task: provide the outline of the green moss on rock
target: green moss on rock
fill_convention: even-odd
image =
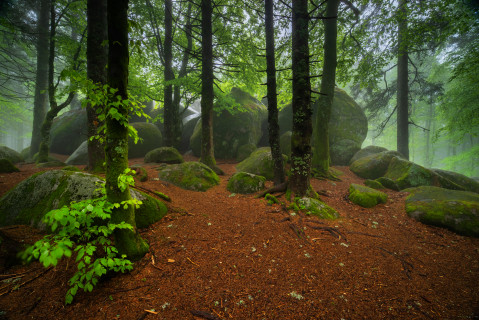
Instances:
[[[66,112],[54,119],[51,130],[50,147],[50,152],[66,155],[71,155],[81,144],[85,139],[85,135],[87,131],[87,118],[85,109],[79,109]]]
[[[10,173],[17,172],[21,171],[8,159],[2,158],[0,160],[0,173]]]
[[[397,157],[393,157],[390,162],[387,171],[384,176],[394,181],[400,190],[402,190],[410,187],[425,186],[436,186],[456,190],[461,190],[465,189],[446,178],[438,174],[433,171],[414,163]]]
[[[406,200],[406,211],[409,216],[425,224],[446,228],[461,235],[479,237],[479,195],[476,193],[463,191],[451,190],[430,186],[420,186],[422,187],[411,188],[404,190],[411,193]]]
[[[386,188],[378,181],[376,180],[370,180],[368,179],[364,181],[364,184],[369,187],[377,190]]]
[[[183,158],[177,149],[173,147],[161,147],[150,151],[145,155],[144,162],[147,163],[157,163],[178,164],[184,162]]]
[[[354,203],[366,208],[370,208],[375,206],[380,203],[387,203],[387,196],[386,194],[375,189],[360,185],[356,184],[351,184],[349,190],[349,199]]]
[[[379,183],[386,188],[389,189],[393,190],[398,191],[400,190],[398,186],[394,180],[384,177],[380,177],[380,178],[373,180]]]
[[[23,158],[21,154],[14,150],[8,147],[4,146],[0,146],[0,159],[7,159],[13,164],[15,164],[23,161]]]
[[[432,169],[432,171],[460,186],[465,190],[463,191],[469,191],[477,193],[479,193],[479,182],[473,179],[461,174],[454,172],[445,170],[437,169]]]
[[[325,219],[332,220],[338,219],[340,216],[338,212],[320,200],[306,197],[297,200],[297,204],[301,210],[305,210],[306,214],[316,216],[321,219]]]
[[[6,194],[0,200],[0,226],[19,224],[29,225],[39,228],[43,228],[44,226],[41,221],[42,217],[51,210],[60,208],[65,205],[69,205],[71,201],[78,201],[99,196],[98,188],[98,184],[104,184],[104,181],[98,177],[90,174],[63,170],[52,170],[35,174],[20,183]],[[136,190],[131,189],[132,197],[140,200],[144,203],[140,208],[136,210],[137,216],[137,226],[142,227],[147,226],[147,223],[158,221],[166,212],[166,206],[157,200]]]
[[[365,179],[376,179],[382,176],[387,172],[391,159],[400,155],[395,151],[386,151],[377,153],[362,157],[355,161],[350,165],[350,170],[357,175]]]
[[[141,140],[140,140],[135,144],[133,140],[129,137],[128,146],[128,158],[135,158],[144,157],[149,151],[153,150],[162,146],[162,136],[161,132],[158,127],[151,123],[141,122],[130,123],[136,129]]]
[[[237,171],[242,172],[246,172],[265,177],[268,181],[274,179],[273,162],[271,153],[271,149],[268,147],[262,147],[253,152],[250,156],[241,162],[236,166]],[[286,156],[283,155],[284,159],[286,162]]]
[[[266,178],[262,176],[255,175],[250,173],[242,172],[236,172],[229,180],[227,186],[227,190],[233,193],[248,194],[257,192],[264,189],[264,185]]]
[[[202,163],[198,162],[186,162],[181,164],[166,165],[160,168],[159,169],[159,178],[164,181],[169,182],[181,188],[196,191],[205,191],[214,186],[219,184],[219,178],[215,172],[210,168]]]

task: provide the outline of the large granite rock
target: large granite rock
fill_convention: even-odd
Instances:
[[[362,157],[353,162],[350,166],[350,170],[357,175],[365,179],[376,179],[383,176],[387,172],[391,159],[401,155],[395,151],[382,151],[384,152],[375,153]]]
[[[356,152],[360,150],[363,142],[367,135],[368,125],[367,119],[364,113],[358,104],[342,89],[335,88],[335,94],[332,107],[332,111],[329,126],[329,140],[331,160],[333,165],[348,165],[350,160]],[[292,130],[292,106],[290,104],[280,109],[279,116],[280,134],[287,132]],[[318,107],[318,103],[316,101],[313,105],[314,117]]]
[[[183,189],[195,191],[205,191],[214,186],[218,185],[220,180],[215,172],[207,166],[199,162],[183,162],[185,163],[178,164],[166,165],[159,168],[159,178],[163,181],[169,182]]]
[[[150,151],[154,149],[158,148],[162,146],[162,135],[158,127],[151,123],[141,122],[135,122],[130,125],[138,131],[138,135],[141,139],[135,144],[133,140],[129,137],[128,148],[129,148],[128,155],[129,159],[143,157]]]
[[[366,156],[371,156],[369,155],[376,154],[382,152],[388,151],[388,149],[379,146],[375,146],[371,145],[364,148],[363,148],[354,154],[354,155],[351,159],[349,165],[350,165],[357,160]]]
[[[9,160],[13,164],[21,162],[24,160],[21,154],[18,152],[8,147],[4,146],[0,146],[0,159],[5,159]]]
[[[70,156],[65,162],[68,165],[87,165],[88,163],[88,145],[87,141],[84,141]]]
[[[404,190],[411,193],[406,200],[406,211],[409,216],[425,224],[446,228],[462,235],[479,237],[479,196],[477,193],[462,191],[451,190],[430,186],[423,186]]]
[[[274,176],[273,163],[271,152],[271,149],[268,147],[263,147],[256,150],[247,158],[241,162],[236,166],[236,170],[240,172],[245,172],[257,175],[264,176],[268,180],[273,180]],[[285,159],[287,157],[283,155]]]
[[[388,169],[384,175],[384,178],[394,181],[398,189],[401,190],[412,187],[425,186],[433,186],[442,187],[447,189],[460,190],[464,190],[464,188],[448,179],[438,174],[431,170],[409,161],[394,156],[389,163]],[[383,185],[387,187],[383,180],[379,180]],[[362,160],[360,158],[357,162]]]
[[[85,173],[76,172],[65,170],[52,170],[36,174],[18,184],[15,188],[11,190],[0,199],[0,226],[19,224],[30,225],[39,228],[43,228],[44,226],[41,220],[45,214],[53,209],[57,209],[69,204],[72,201],[78,201],[99,196],[97,183],[104,184],[104,181],[97,176]],[[137,227],[142,228],[146,227],[150,224],[159,220],[167,213],[167,208],[162,202],[143,193],[137,190],[129,189],[133,198],[141,200],[144,203],[135,211]]]
[[[183,158],[179,152],[175,148],[171,147],[161,147],[153,150],[149,152],[145,155],[144,162],[147,163],[159,163],[176,164],[184,162]]]
[[[473,179],[461,174],[454,172],[445,170],[437,169],[432,169],[434,172],[462,187],[465,191],[469,191],[477,193],[479,193],[479,182]]]
[[[20,170],[9,160],[5,158],[0,158],[0,173],[8,173],[19,172]]]
[[[87,118],[85,109],[78,110],[69,111],[55,118],[52,124],[50,142],[50,152],[66,155],[71,155],[87,138]]]
[[[234,193],[247,194],[254,193],[264,189],[266,178],[262,176],[255,175],[250,173],[242,172],[236,172],[229,180],[227,186],[227,190]]]
[[[238,149],[241,145],[250,144],[257,145],[262,135],[261,126],[263,121],[267,116],[267,109],[263,104],[247,93],[237,88],[233,88],[227,98],[228,102],[225,101],[225,105],[215,105],[215,111],[213,114],[213,128],[214,152],[216,158],[236,158]],[[195,156],[200,156],[201,150],[201,121],[198,121],[190,140],[190,145]]]
[[[349,190],[349,199],[354,203],[366,208],[370,208],[375,206],[378,204],[387,202],[387,194],[372,188],[366,186],[355,184],[351,184]]]

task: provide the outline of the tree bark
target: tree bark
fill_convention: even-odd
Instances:
[[[293,120],[291,144],[291,177],[289,181],[289,185],[291,192],[298,196],[305,196],[309,189],[311,165],[311,146],[312,124],[311,90],[309,66],[309,29],[308,0],[295,0],[292,4],[292,71],[293,75],[292,79],[293,95],[292,105],[293,113]]]
[[[128,45],[128,0],[107,0],[109,49],[108,54],[108,87],[119,90],[115,93],[114,102],[118,98],[125,101],[128,97],[127,91],[128,79],[129,51]],[[131,199],[129,187],[122,191],[118,184],[118,178],[128,167],[128,126],[113,117],[106,117],[106,141],[105,145],[106,165],[106,192],[108,201],[112,203],[120,203]],[[114,234],[115,238],[115,245],[121,254],[126,254],[129,259],[136,260],[141,258],[149,249],[147,243],[138,235],[136,228],[134,206],[128,205],[126,210],[123,205],[113,210],[111,219],[112,223],[126,222],[134,226],[134,231],[128,230],[116,230]],[[116,107],[123,121],[127,121],[129,105],[123,103]],[[110,104],[107,109],[116,108]]]
[[[321,82],[320,95],[318,99],[318,108],[315,120],[315,135],[313,139],[314,147],[312,166],[318,174],[325,177],[329,176],[330,155],[329,144],[329,125],[331,114],[331,110],[334,97],[335,80],[337,61],[337,20],[339,0],[328,0],[326,7],[326,15],[327,19],[323,20],[325,29],[323,73]]]
[[[41,0],[39,14],[37,29],[38,36],[36,45],[37,49],[37,59],[36,82],[34,100],[33,126],[30,150],[30,156],[32,157],[38,152],[41,141],[41,127],[45,118],[48,107],[48,78],[49,34],[49,30],[50,0]]]
[[[172,13],[173,6],[171,0],[165,0],[164,3],[165,13],[164,22],[165,26],[164,55],[164,60],[165,64],[164,69],[164,79],[165,83],[164,92],[164,123],[165,145],[178,148],[178,145],[180,137],[178,131],[178,127],[179,111],[173,103],[173,85],[167,83],[170,81],[175,79],[175,75],[172,66],[172,40],[173,42],[172,33],[172,24],[173,20]]]
[[[95,85],[103,86],[107,81],[107,75],[106,68],[108,60],[108,50],[105,42],[108,38],[107,27],[107,0],[88,0],[87,7],[88,34],[87,43],[87,76]],[[98,129],[101,125],[97,115],[97,109],[104,106],[92,107],[89,103],[86,108],[87,116],[88,170],[92,172],[103,172],[105,157],[104,145],[97,139],[90,140],[90,138],[98,134]]]
[[[212,7],[211,0],[201,0],[201,14],[202,18],[201,25],[202,47],[202,65],[201,114],[202,135],[201,144],[201,156],[200,161],[211,168],[216,171],[218,169],[214,155],[213,132],[213,110],[214,92],[213,87],[214,83],[213,64],[212,29]]]
[[[409,159],[409,110],[408,97],[409,93],[408,78],[408,52],[407,35],[408,31],[407,18],[407,9],[406,4],[407,0],[399,0],[398,19],[398,61],[397,68],[398,72],[397,79],[397,151],[404,155],[405,159]]]
[[[268,118],[269,140],[273,162],[274,181],[274,185],[278,185],[284,182],[285,178],[283,161],[280,144],[277,102],[276,79],[275,56],[274,29],[274,15],[273,0],[265,0],[265,24],[266,46],[267,79]]]

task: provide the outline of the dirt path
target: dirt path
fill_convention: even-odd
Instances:
[[[338,167],[344,174],[341,182],[312,180],[313,189],[329,195],[321,198],[340,212],[341,219],[334,221],[320,220],[300,214],[292,216],[279,205],[268,206],[264,200],[252,196],[232,195],[226,189],[227,180],[235,171],[233,163],[219,163],[226,175],[221,178],[221,184],[203,193],[184,190],[156,180],[155,165],[145,165],[151,179],[138,186],[165,193],[171,197],[172,212],[163,220],[142,231],[142,235],[149,241],[151,250],[136,266],[133,272],[104,281],[90,294],[79,293],[73,305],[65,307],[63,301],[68,279],[75,270],[65,262],[39,276],[43,271],[38,264],[6,270],[9,275],[32,270],[15,283],[22,283],[37,276],[34,280],[7,294],[1,294],[13,287],[11,283],[0,283],[0,310],[6,311],[6,319],[471,319],[479,315],[479,240],[456,235],[446,230],[425,226],[409,218],[404,211],[405,194],[388,190],[389,202],[371,209],[360,208],[347,200],[348,187],[351,182],[361,183],[362,179],[353,175],[347,167]],[[10,229],[13,236],[28,238],[32,233],[26,228]],[[1,175],[0,182],[2,188],[15,178],[9,175]],[[31,169],[24,167],[18,179],[27,177]]]

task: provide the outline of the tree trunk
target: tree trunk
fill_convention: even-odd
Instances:
[[[164,79],[165,83],[164,92],[164,123],[165,145],[178,148],[178,143],[180,138],[178,131],[178,127],[179,111],[173,103],[173,85],[166,83],[175,79],[175,77],[172,66],[172,40],[173,42],[172,33],[172,24],[173,20],[172,13],[172,0],[164,0],[165,12],[164,22],[165,26],[164,55],[164,60],[165,64],[164,69]]]
[[[339,0],[328,0],[326,10],[326,15],[327,19],[323,20],[325,29],[324,52],[323,72],[320,91],[321,94],[318,99],[318,108],[315,120],[315,135],[313,139],[314,147],[312,166],[318,174],[325,177],[329,176],[330,155],[329,144],[329,125],[331,114],[331,110],[334,97],[335,80],[337,61],[337,20]]]
[[[108,0],[107,6],[108,18],[108,37],[109,41],[108,62],[108,83],[109,87],[117,89],[114,99],[118,97],[122,100],[126,100],[128,96],[127,92],[129,55],[128,44],[128,0]],[[106,165],[106,192],[108,201],[112,203],[120,203],[131,199],[129,187],[122,191],[118,184],[118,178],[128,167],[128,127],[123,123],[112,117],[106,117],[106,141],[105,145]],[[141,258],[149,249],[147,243],[137,234],[134,207],[129,204],[126,210],[123,205],[113,210],[111,219],[112,223],[126,222],[134,226],[134,231],[128,230],[116,230],[114,234],[115,238],[115,245],[121,254],[126,254],[129,259],[135,260]],[[122,120],[127,121],[128,111],[128,105],[121,103],[116,110],[121,114]],[[115,107],[110,104],[107,109]]]
[[[187,39],[187,46],[183,53],[182,63],[181,64],[180,70],[178,75],[178,79],[181,79],[187,76],[188,72],[188,65],[190,53],[192,50],[193,45],[192,36],[192,32],[191,17],[192,3],[189,1],[186,15],[187,19],[185,27],[185,35]],[[181,85],[177,83],[174,87],[174,91],[173,104],[175,109],[180,110],[181,92]],[[178,133],[181,141],[181,121],[179,116],[177,120],[178,129]],[[180,142],[179,140],[178,146]]]
[[[268,118],[269,140],[273,162],[274,184],[278,185],[284,182],[285,178],[283,160],[280,145],[278,115],[277,103],[276,80],[275,55],[274,32],[274,15],[273,0],[265,0],[265,24],[266,46],[267,79]]]
[[[107,26],[107,0],[88,0],[87,7],[88,32],[87,45],[87,77],[95,84],[102,86],[107,83],[107,77],[106,68],[108,60],[108,51],[104,41],[108,39]],[[90,140],[90,138],[98,134],[98,129],[101,124],[98,119],[96,108],[102,108],[102,106],[93,107],[89,104],[86,108],[87,116],[88,160],[88,169],[92,172],[100,172],[104,171],[105,152],[103,144],[97,139]]]
[[[409,89],[408,84],[408,52],[407,35],[408,31],[407,20],[407,13],[406,0],[399,0],[398,21],[398,61],[397,68],[398,72],[397,79],[397,150],[407,159],[409,159],[409,145],[408,141],[409,137],[409,114],[408,93]]]
[[[289,181],[289,185],[291,192],[300,197],[306,195],[309,188],[311,165],[311,146],[312,124],[311,91],[309,67],[309,31],[308,27],[309,21],[307,0],[295,0],[292,4],[292,69],[293,77],[292,81],[293,97],[292,102],[293,116],[293,120],[291,144],[291,177]]]
[[[426,167],[431,168],[432,166],[434,153],[431,147],[432,143],[431,142],[431,133],[433,121],[435,121],[434,116],[435,118],[434,111],[434,105],[432,101],[430,101],[428,108],[428,117],[426,120],[426,129],[427,129],[425,133],[426,146],[425,155],[425,163]]]
[[[201,0],[201,13],[202,19],[201,23],[202,49],[202,66],[201,115],[202,134],[201,145],[201,156],[200,161],[211,168],[216,171],[218,170],[214,155],[213,132],[213,108],[214,92],[213,87],[214,83],[213,66],[212,27],[212,7],[211,0]]]
[[[33,126],[30,150],[30,155],[31,157],[38,152],[41,140],[41,129],[48,107],[48,80],[49,30],[50,0],[41,0],[39,14],[37,30],[38,35],[37,42],[37,61],[36,80],[34,100],[33,122]]]

